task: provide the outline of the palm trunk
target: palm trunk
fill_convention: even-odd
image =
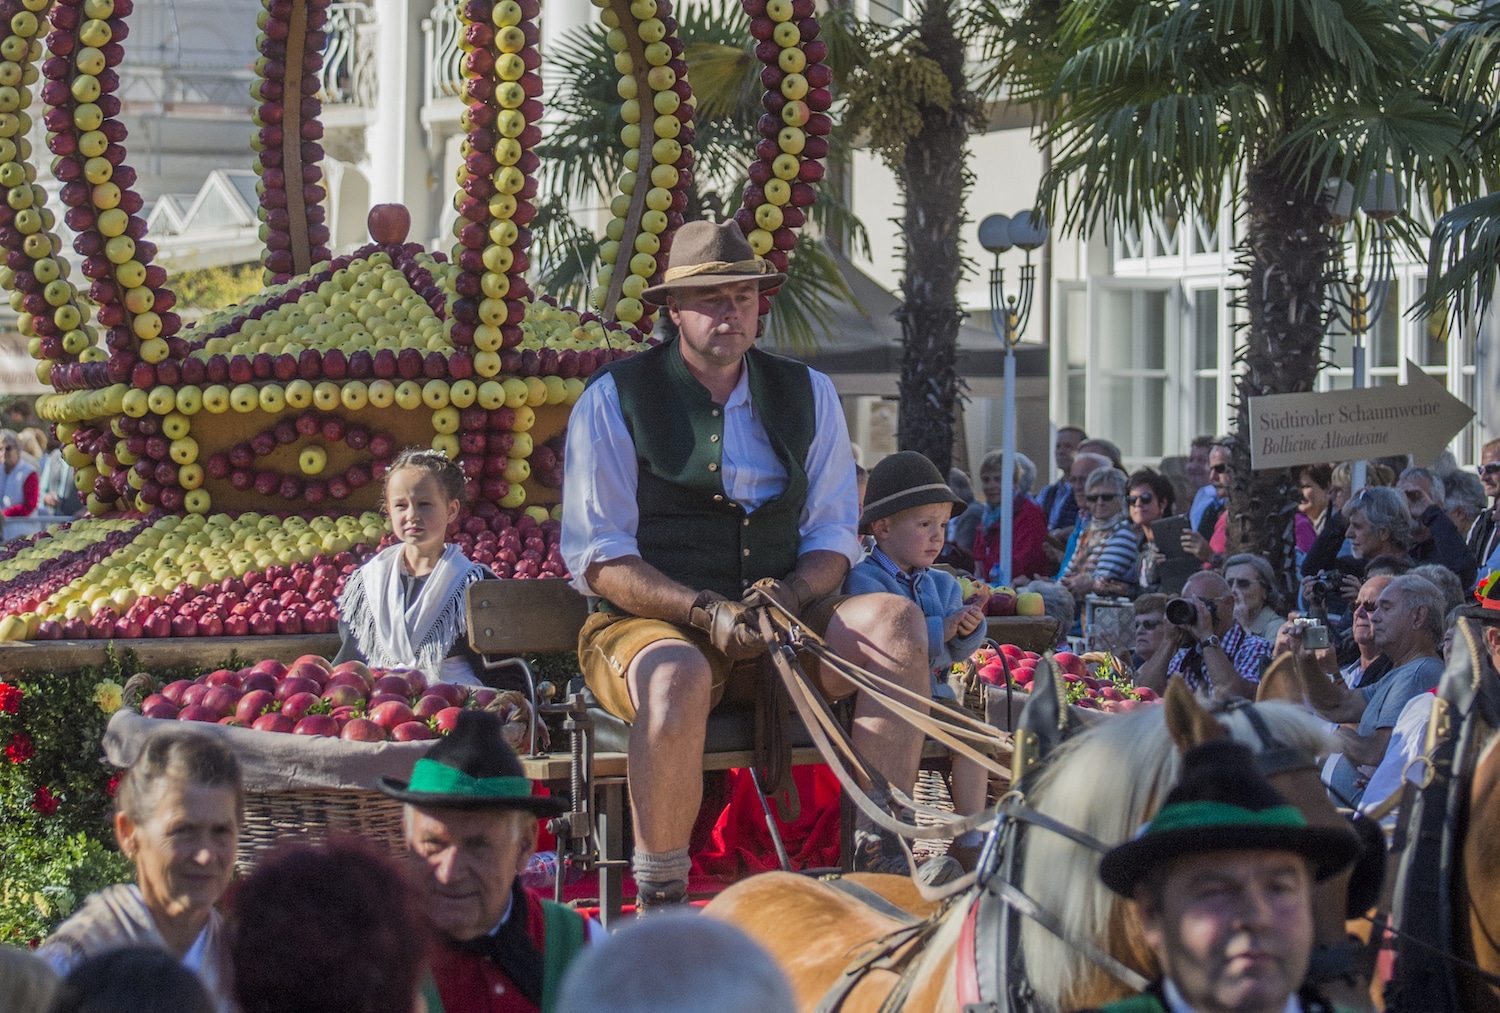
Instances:
[[[1297,499],[1295,470],[1250,471],[1249,398],[1268,394],[1312,391],[1323,358],[1325,289],[1334,242],[1329,225],[1329,213],[1320,189],[1302,184],[1295,173],[1274,165],[1258,165],[1246,173],[1247,228],[1239,259],[1245,285],[1241,299],[1248,318],[1248,340],[1236,386],[1237,432],[1241,435],[1234,451],[1235,484],[1230,496],[1229,550],[1255,553],[1266,557],[1291,588],[1295,588],[1292,548],[1284,537]]]
[[[959,395],[959,379],[955,370],[956,343],[962,312],[955,299],[962,272],[958,232],[964,221],[964,199],[969,180],[964,161],[970,103],[964,67],[965,49],[955,30],[953,0],[930,0],[920,9],[915,28],[928,56],[939,64],[950,83],[953,101],[949,109],[928,109],[921,132],[907,145],[897,176],[904,198],[905,270],[902,285],[903,304],[900,313],[903,337],[898,434],[899,447],[924,453],[945,473],[951,464],[954,433],[954,407]]]

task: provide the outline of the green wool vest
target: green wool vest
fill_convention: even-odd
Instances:
[[[789,479],[783,492],[749,513],[726,495],[721,472],[725,412],[690,373],[674,340],[611,365],[609,372],[617,387],[622,414],[635,446],[638,465],[638,545],[642,559],[688,588],[713,590],[736,600],[752,582],[765,577],[783,577],[795,567],[799,546],[799,524],[809,485],[804,463],[816,428],[816,414],[808,366],[752,348],[745,357],[751,402]]]

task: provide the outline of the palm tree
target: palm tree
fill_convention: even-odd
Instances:
[[[870,145],[892,170],[903,198],[902,236],[904,251],[900,318],[903,339],[898,426],[898,445],[924,453],[945,472],[950,467],[960,380],[955,368],[957,334],[964,315],[956,295],[965,268],[960,253],[959,231],[966,219],[964,202],[972,178],[965,165],[967,138],[977,128],[983,101],[970,85],[966,64],[966,41],[974,36],[988,9],[984,4],[965,6],[962,0],[923,0],[909,24],[887,28],[871,24],[855,29],[869,58],[850,70],[845,127],[868,134]]]
[[[1359,198],[1372,172],[1394,170],[1411,191],[1440,192],[1472,184],[1472,174],[1461,157],[1462,117],[1421,86],[1427,40],[1438,31],[1430,10],[1411,0],[1187,0],[1162,4],[1145,0],[1031,0],[1011,25],[1008,59],[1018,97],[1038,103],[1041,138],[1053,155],[1038,198],[1044,213],[1059,208],[1064,227],[1109,228],[1194,211],[1212,221],[1227,195],[1243,212],[1239,267],[1246,338],[1236,389],[1238,432],[1248,435],[1248,402],[1257,395],[1310,391],[1323,358],[1326,289],[1331,259],[1343,237],[1331,224],[1323,185],[1329,177],[1353,180]],[[1231,500],[1230,548],[1261,553],[1285,568],[1281,510],[1291,502],[1295,477],[1286,472],[1251,472],[1248,447],[1242,441],[1236,453],[1237,486]]]
[[[1483,179],[1484,195],[1451,209],[1439,219],[1433,231],[1429,253],[1428,287],[1420,309],[1439,315],[1452,306],[1451,320],[1473,322],[1493,301],[1497,267],[1500,261],[1500,181],[1495,170],[1500,168],[1500,79],[1496,72],[1500,64],[1500,8],[1484,5],[1467,9],[1465,16],[1435,41],[1429,65],[1430,75],[1441,96],[1474,125],[1464,139],[1475,161],[1492,169]]]

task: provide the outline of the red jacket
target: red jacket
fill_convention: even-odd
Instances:
[[[541,1013],[540,1008],[520,992],[503,970],[486,958],[448,946],[438,946],[431,957],[431,973],[441,1000],[441,1013]],[[526,896],[526,931],[548,964],[561,957],[560,966],[564,966],[577,952],[558,954],[556,950],[570,945],[570,940],[555,941],[554,953],[548,954],[547,917],[542,901],[529,891],[516,890],[516,894]],[[586,936],[583,917],[563,908],[557,908],[552,917],[570,917],[578,921],[579,928],[571,945],[577,947]],[[555,1000],[555,995],[548,993],[547,1000]],[[547,983],[552,984],[553,975],[549,973]],[[429,1013],[439,1012],[429,1004]]]
[[[1046,517],[1039,505],[1024,496],[1018,496],[1013,513],[1012,542],[1012,579],[1024,576],[1031,577],[1048,575],[1050,569],[1044,548],[1047,531]],[[1000,525],[996,523],[987,529],[982,527],[977,530],[972,551],[975,561],[975,576],[988,582],[991,569],[1000,561]]]

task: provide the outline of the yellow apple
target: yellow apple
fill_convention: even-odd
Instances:
[[[191,437],[185,436],[171,440],[170,448],[170,455],[173,461],[180,465],[192,465],[197,459],[199,450],[197,441]]]
[[[341,405],[341,393],[338,385],[330,381],[323,381],[314,386],[313,397],[313,403],[320,411],[332,411]]]
[[[178,478],[179,484],[186,490],[196,489],[201,486],[204,478],[204,472],[201,465],[190,462],[179,469]]]
[[[457,433],[460,421],[459,410],[450,405],[435,411],[432,416],[432,424],[437,433],[442,434]]]
[[[423,403],[435,411],[447,407],[449,403],[449,385],[446,380],[438,379],[431,379],[423,386],[422,395]]]
[[[302,472],[307,475],[318,475],[325,469],[327,458],[326,452],[322,447],[310,446],[303,449],[299,456],[299,466]]]
[[[407,380],[398,385],[395,392],[395,400],[398,406],[405,410],[414,410],[423,404],[423,387],[414,380]]]
[[[515,487],[530,477],[530,466],[528,461],[523,458],[511,458],[502,476]]]
[[[504,406],[506,398],[506,392],[501,382],[488,380],[478,386],[476,397],[477,403],[486,410],[494,410]]]
[[[352,411],[359,410],[369,402],[368,389],[364,382],[357,380],[351,380],[346,383],[342,389],[341,396],[341,401],[344,407]]]
[[[252,384],[240,384],[230,391],[230,405],[236,412],[245,413],[253,411],[259,407],[259,392]]]
[[[524,486],[520,484],[512,484],[507,493],[500,501],[501,506],[508,509],[513,509],[522,506],[526,499],[526,492]]]
[[[368,403],[374,408],[386,408],[394,403],[396,388],[388,379],[377,379],[368,383],[367,392]]]
[[[204,409],[212,414],[222,414],[230,408],[230,393],[227,386],[216,384],[205,388],[202,394],[202,401]]]
[[[295,379],[288,383],[284,390],[284,398],[286,406],[295,409],[303,409],[312,404],[314,390],[312,384],[304,379]]]
[[[477,394],[477,388],[473,380],[463,379],[451,383],[449,390],[449,400],[451,405],[460,409],[470,407],[475,401]]]
[[[286,403],[284,389],[278,384],[269,384],[259,390],[259,406],[269,414],[274,415],[281,413],[286,408]]]

